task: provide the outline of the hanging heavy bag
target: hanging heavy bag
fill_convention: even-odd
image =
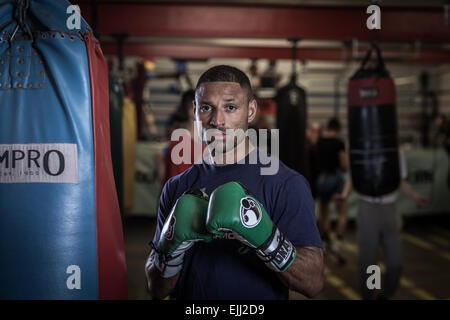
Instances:
[[[124,97],[123,106],[122,130],[123,152],[123,177],[122,175],[123,183],[123,209],[124,215],[132,211],[135,196],[136,156],[137,134],[137,123],[136,108],[134,102],[128,97]]]
[[[109,75],[109,108],[110,130],[111,152],[112,161],[115,183],[119,205],[120,206],[122,217],[124,212],[123,203],[123,183],[124,156],[123,147],[124,149],[123,140],[123,114],[124,94],[124,90],[119,78],[111,73]]]
[[[99,45],[85,21],[81,19],[80,29],[69,30],[66,24],[70,2],[63,0],[28,0],[6,1],[0,2],[0,235],[0,299],[127,299],[126,265],[121,221],[114,181],[111,159],[108,108],[108,77],[106,64]]]
[[[385,67],[379,47],[373,44],[362,61],[362,65],[350,79],[348,87],[348,120],[350,159],[352,183],[356,191],[364,195],[378,197],[394,191],[399,187],[400,179],[397,130],[397,120],[395,100],[395,87],[393,81]],[[369,67],[368,63],[374,50],[377,55],[377,61],[374,67]]]
[[[279,157],[282,162],[292,169],[309,178],[307,159],[306,138],[307,105],[306,104],[306,94],[304,89],[296,85],[296,78],[294,74],[289,84],[279,89],[274,99],[277,105],[276,109],[277,125],[279,132]]]

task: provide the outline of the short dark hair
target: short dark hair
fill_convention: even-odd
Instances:
[[[197,83],[196,89],[197,91],[201,84],[208,82],[231,82],[238,83],[243,90],[247,91],[248,102],[254,99],[251,84],[249,79],[245,73],[237,68],[231,66],[225,65],[219,65],[210,68],[203,73],[200,77]]]
[[[334,117],[329,120],[327,125],[327,129],[336,131],[340,131],[341,129],[341,125],[339,119],[335,117]]]

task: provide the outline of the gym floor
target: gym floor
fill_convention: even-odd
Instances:
[[[393,299],[398,300],[421,300],[450,299],[450,215],[434,215],[432,216],[410,217],[404,220],[404,225],[402,233],[403,271],[400,286]],[[148,243],[152,238],[154,232],[155,218],[129,217],[124,220],[124,230],[127,264],[129,299],[136,300],[150,299],[146,289],[146,283],[144,269],[145,260],[151,249]],[[323,300],[360,300],[357,266],[357,258],[356,231],[353,221],[350,221],[347,230],[342,252],[347,261],[346,265],[340,265],[333,255],[325,255],[325,285],[323,291],[314,299]],[[308,299],[300,294],[291,291],[289,299],[296,300]],[[380,252],[380,266],[382,274],[384,270],[382,254]]]

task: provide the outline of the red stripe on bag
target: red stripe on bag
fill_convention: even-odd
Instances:
[[[127,282],[124,243],[121,219],[113,173],[110,146],[109,103],[108,75],[106,62],[98,43],[90,32],[85,38],[89,64],[91,93],[94,143],[96,213],[97,235],[98,279],[98,299],[127,299]]]
[[[378,106],[376,105],[395,105],[395,89],[394,84],[391,78],[383,77],[385,78],[378,78],[374,77],[372,78],[364,78],[351,80],[349,81],[348,102],[349,107]]]

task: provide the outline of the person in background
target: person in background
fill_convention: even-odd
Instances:
[[[340,264],[345,264],[346,260],[340,253],[342,240],[346,229],[347,219],[347,202],[342,200],[336,200],[332,197],[342,192],[344,184],[343,173],[348,170],[348,162],[344,143],[340,137],[341,125],[337,118],[331,118],[328,122],[324,133],[319,139],[317,143],[316,152],[318,169],[318,177],[316,185],[316,192],[320,202],[319,209],[319,217],[318,224],[320,233],[325,246],[325,253],[328,251],[336,255]],[[331,242],[330,233],[330,224],[329,213],[330,203],[333,200],[338,213],[338,217],[336,235],[336,239]]]
[[[385,300],[392,298],[398,286],[400,280],[402,268],[401,259],[401,240],[400,236],[401,226],[401,222],[396,212],[396,203],[398,190],[412,200],[420,207],[427,205],[430,202],[428,198],[417,194],[407,182],[407,169],[404,154],[400,150],[399,155],[399,159],[401,180],[399,189],[389,194],[378,197],[373,197],[364,195],[360,195],[358,211],[356,220],[357,224],[358,259],[360,278],[360,288],[363,299],[368,300],[378,299]],[[381,285],[381,291],[376,297],[374,291],[367,288],[367,277],[371,275],[367,273],[367,268],[371,265],[377,265],[380,245],[382,249],[385,259],[386,270],[384,278]],[[343,201],[347,199],[353,188],[350,178],[348,179],[344,187],[342,194],[337,197]]]
[[[445,147],[446,140],[448,136],[449,132],[449,124],[447,118],[444,114],[440,114],[435,117],[435,118],[431,127],[431,138],[432,146],[438,148]]]
[[[431,138],[432,146],[436,148],[442,148],[446,151],[449,161],[449,165],[447,177],[447,185],[450,189],[450,122],[444,114],[440,114],[435,117],[431,129]]]
[[[310,126],[307,131],[307,135],[306,140],[307,144],[311,176],[309,181],[313,198],[316,199],[317,197],[316,185],[319,174],[319,170],[317,152],[317,143],[322,134],[322,125],[317,122],[313,122]]]
[[[195,133],[195,116],[193,110],[193,102],[195,99],[195,90],[187,90],[182,97],[181,103],[178,109],[170,118],[168,123],[169,127],[167,133],[167,137],[170,141],[167,149],[164,154],[164,178],[162,181],[162,187],[166,183],[168,179],[181,173],[192,166],[195,163],[201,162],[202,158],[202,153],[197,152],[197,150],[201,150],[203,152],[204,147],[201,141],[195,141],[196,134]],[[184,163],[176,164],[182,159],[174,159],[183,157],[183,150],[181,150],[179,154],[172,151],[177,144],[180,143],[180,140],[171,141],[172,133],[177,129],[184,129],[188,131],[190,136],[191,149],[190,159],[189,163]]]
[[[180,104],[176,109],[169,117],[166,124],[167,129],[166,132],[166,137],[169,141],[173,131],[179,128],[185,128],[187,123],[189,120],[189,115],[190,109],[189,104],[193,102],[190,100],[195,98],[195,94],[193,90],[189,89],[183,93]]]

